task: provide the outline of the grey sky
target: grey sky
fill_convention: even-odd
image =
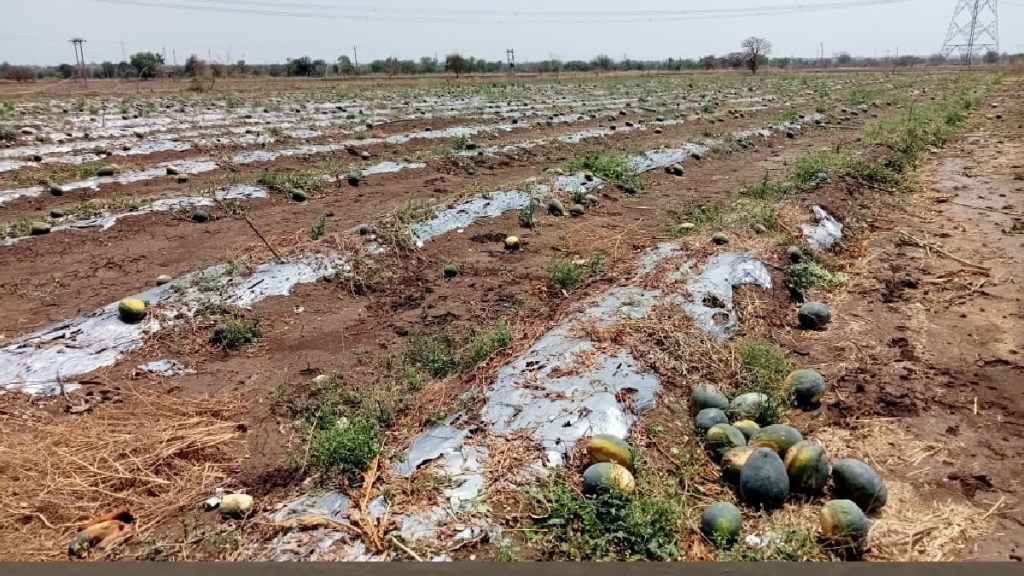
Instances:
[[[85,50],[87,61],[121,60],[123,38],[126,52],[165,50],[168,62],[175,57],[180,64],[192,52],[221,61],[244,59],[251,63],[273,62],[304,55],[332,61],[357,45],[360,63],[389,56],[416,59],[424,55],[442,56],[453,51],[493,60],[505,60],[505,48],[514,48],[519,61],[547,59],[553,55],[563,60],[588,59],[603,51],[614,58],[659,59],[670,57],[696,58],[709,53],[719,54],[737,50],[741,39],[754,34],[770,39],[778,56],[817,56],[822,41],[827,55],[841,51],[868,56],[892,53],[928,55],[940,49],[956,0],[911,0],[890,5],[868,6],[795,14],[702,20],[572,24],[502,23],[498,17],[474,17],[481,21],[467,24],[340,20],[192,11],[102,3],[91,0],[0,0],[0,61],[34,64],[74,62],[74,51],[66,40],[76,35],[87,39]],[[264,3],[265,10],[280,10],[282,4],[364,6],[384,9],[451,10],[461,9],[586,12],[607,11],[675,10],[815,4],[828,0],[634,0],[514,0],[504,5],[466,0],[372,0],[250,0]],[[1000,5],[1001,47],[1004,52],[1024,52],[1024,2]],[[141,0],[145,2],[178,3],[182,0]]]

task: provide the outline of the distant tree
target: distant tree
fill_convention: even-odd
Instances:
[[[321,59],[313,60],[313,75],[318,76],[326,76],[328,66],[325,60]]]
[[[592,66],[589,62],[578,60],[572,60],[567,62],[563,65],[563,69],[567,71],[574,72],[587,72],[592,70]]]
[[[10,66],[7,72],[7,77],[10,79],[20,83],[27,82],[36,78],[36,75],[31,68],[24,66]]]
[[[115,78],[117,75],[117,66],[109,61],[105,61],[100,64],[99,71],[100,77],[105,78]]]
[[[842,66],[850,66],[853,62],[853,57],[849,53],[841,52],[836,55],[836,61],[837,65]]]
[[[207,63],[195,54],[191,54],[186,60],[184,67],[184,74],[189,77],[194,78],[205,76],[208,68]]]
[[[343,55],[338,58],[337,63],[339,73],[345,75],[352,75],[356,71],[351,59],[347,55]]]
[[[312,76],[315,72],[315,66],[312,60],[307,56],[294,59],[288,59],[285,69],[288,76]]]
[[[594,58],[591,63],[594,69],[607,72],[612,69],[615,63],[613,59],[605,54],[600,54]]]
[[[998,52],[993,50],[989,50],[991,51],[986,52],[984,56],[984,62],[987,64],[997,64],[1000,57]]]
[[[772,46],[770,42],[763,38],[752,36],[742,41],[741,45],[743,58],[746,66],[755,75],[758,70],[766,59],[772,52]]]
[[[210,72],[213,78],[224,78],[227,74],[227,68],[224,64],[215,62],[209,65]]]
[[[447,55],[445,62],[445,71],[454,73],[457,79],[464,73],[470,70],[470,62],[460,54],[456,53]]]
[[[699,61],[699,65],[706,70],[710,70],[715,68],[717,60],[716,56],[712,55],[702,57]]]
[[[440,70],[440,64],[437,58],[428,56],[425,56],[420,58],[418,66],[418,72],[426,74],[435,73]]]
[[[68,79],[72,78],[75,74],[75,69],[72,65],[64,63],[58,66],[57,69],[62,79]]]
[[[247,64],[244,59],[239,59],[236,63],[234,67],[235,71],[238,75],[244,75],[248,73],[249,69]]]
[[[947,59],[940,53],[936,53],[928,57],[928,61],[929,65],[942,65],[946,63]]]
[[[131,66],[135,69],[138,76],[144,79],[154,78],[159,72],[160,67],[164,64],[162,55],[151,52],[142,52],[131,55],[130,60]]]

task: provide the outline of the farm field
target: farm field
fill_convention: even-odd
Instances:
[[[1021,78],[990,73],[861,73],[594,77],[520,81],[490,78],[437,83],[236,91],[26,95],[0,98],[0,550],[12,560],[271,560],[652,560],[656,561],[1021,560],[1022,487],[1013,463],[1021,456],[1020,265],[1024,248],[1024,113]],[[625,464],[632,487],[593,494],[581,475],[595,455]],[[733,502],[742,514],[742,531],[717,541],[702,526],[704,511],[714,502]],[[741,472],[740,455],[785,460],[782,476]],[[825,528],[823,509],[849,530],[871,529],[855,547]],[[850,518],[828,501],[853,500],[867,518]],[[786,447],[803,439],[810,463]],[[847,458],[867,463],[870,472],[850,472]],[[618,436],[595,449],[593,435]]]

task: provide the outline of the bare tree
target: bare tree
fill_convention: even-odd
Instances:
[[[761,65],[772,52],[772,46],[770,42],[763,38],[752,36],[742,41],[741,45],[744,61],[748,69],[755,75]]]

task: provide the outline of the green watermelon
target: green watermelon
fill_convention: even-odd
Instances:
[[[768,448],[758,447],[750,454],[740,473],[739,488],[742,499],[754,508],[769,510],[781,507],[789,496],[790,490],[790,482],[783,462],[776,452]]]
[[[736,506],[728,502],[715,502],[706,508],[702,516],[700,527],[701,533],[711,542],[717,546],[725,547],[730,546],[738,541],[742,528],[742,516]]]
[[[883,480],[875,470],[863,461],[850,458],[845,458],[836,461],[833,465],[832,476],[835,488],[834,492],[838,498],[851,500],[864,510],[868,512],[874,512],[884,507],[887,501],[887,488]]]

